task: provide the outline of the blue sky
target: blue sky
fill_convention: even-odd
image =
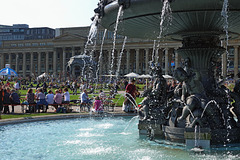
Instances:
[[[58,28],[71,27],[88,26],[92,23],[90,19],[94,14],[94,10],[97,6],[98,0],[37,0],[2,0],[1,4],[0,15],[0,24],[4,25],[21,24],[27,24],[31,27],[43,27]]]

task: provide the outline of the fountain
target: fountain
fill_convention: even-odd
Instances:
[[[238,0],[203,0],[202,1],[196,0],[101,0],[97,9],[95,9],[95,16],[97,16],[100,24],[105,28],[113,31],[116,24],[116,15],[121,7],[124,13],[118,26],[118,34],[130,37],[156,40],[160,38],[169,40],[182,41],[182,47],[177,51],[185,61],[185,67],[176,69],[174,76],[182,84],[172,93],[162,92],[165,86],[161,85],[162,88],[154,88],[150,91],[150,95],[156,92],[162,96],[148,96],[148,103],[143,103],[148,108],[143,110],[145,113],[139,123],[139,133],[149,135],[153,129],[155,138],[165,139],[176,142],[186,143],[187,147],[195,147],[195,126],[198,126],[199,132],[198,145],[204,148],[209,148],[214,145],[226,145],[236,143],[240,143],[240,138],[239,134],[240,130],[239,125],[240,117],[238,92],[231,92],[217,83],[215,67],[218,60],[225,50],[221,45],[221,40],[237,38],[240,33],[240,1]],[[171,5],[171,25],[167,21],[163,21],[162,9],[166,1]],[[157,72],[156,78],[154,83],[158,83],[162,76],[161,72]],[[232,107],[229,101],[230,97],[235,99],[236,103]],[[234,113],[237,117],[237,123],[234,119]],[[160,100],[165,96],[166,102]],[[167,25],[167,29],[162,28]]]
[[[75,76],[85,75],[84,79],[94,78],[92,77],[96,75],[97,62],[93,61],[91,56],[85,55],[79,55],[71,57],[67,64],[67,70],[70,72],[74,71],[78,74]]]

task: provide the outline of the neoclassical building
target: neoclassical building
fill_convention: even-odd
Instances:
[[[67,74],[71,76],[79,76],[82,72],[77,68],[73,69],[69,74],[67,70],[66,66],[71,57],[85,53],[92,56],[95,61],[100,62],[99,75],[115,74],[120,57],[121,52],[123,49],[119,74],[123,75],[131,72],[135,72],[139,74],[149,74],[149,61],[155,60],[154,61],[161,65],[165,74],[171,74],[175,68],[182,65],[182,59],[178,54],[177,49],[182,46],[181,42],[171,41],[167,41],[159,42],[151,40],[128,38],[123,51],[124,36],[117,36],[115,49],[113,51],[113,33],[109,31],[106,32],[105,40],[102,45],[102,40],[104,29],[99,29],[94,44],[86,46],[89,30],[90,27],[76,27],[74,28],[62,28],[56,30],[56,37],[52,39],[24,40],[2,41],[0,48],[0,67],[4,68],[6,64],[10,64],[11,68],[15,70],[19,75],[24,77],[29,76],[37,76],[43,73],[53,74],[54,76],[58,76],[60,74]],[[239,52],[240,40],[229,40],[228,53],[224,53],[219,61],[219,68],[223,76],[226,77],[230,72],[236,76],[239,70],[239,59],[240,61]],[[101,50],[102,47],[102,59],[99,61],[99,57]]]

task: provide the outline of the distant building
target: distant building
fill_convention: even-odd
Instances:
[[[10,64],[12,69],[16,70],[19,75],[24,77],[33,75],[37,76],[45,72],[57,76],[65,74],[75,77],[81,75],[81,69],[77,66],[72,69],[70,74],[67,68],[67,63],[72,56],[81,55],[85,50],[84,48],[86,44],[90,27],[83,27],[61,28],[55,30],[48,28],[29,28],[28,25],[18,25],[8,26],[0,25],[0,36],[8,35],[11,37],[0,40],[2,43],[0,46],[0,67],[4,68],[5,64]],[[144,39],[128,38],[124,49],[122,55],[120,66],[119,74],[124,75],[131,72],[135,72],[139,74],[150,74],[149,61],[153,60],[161,66],[165,74],[172,74],[173,70],[178,67],[181,66],[183,61],[178,53],[178,48],[182,46],[181,42],[177,41],[165,41],[159,45],[157,49],[158,44],[155,44],[153,40]],[[88,46],[88,50],[87,54],[92,56],[95,62],[99,62],[99,75],[105,75],[110,74],[110,70],[113,69],[113,74],[114,74],[120,61],[120,57],[122,49],[124,37],[122,36],[117,36],[115,49],[113,52],[113,33],[107,30],[102,52],[99,50],[101,50],[102,39],[104,32],[104,28],[99,28],[95,43],[95,45]],[[240,48],[240,39],[229,40],[228,52],[229,50],[228,58],[226,52],[217,60],[218,64],[217,67],[225,78],[227,74],[227,71],[236,75],[238,72],[238,64],[240,64],[240,56],[239,52]],[[102,59],[99,61],[99,54],[102,53]],[[18,37],[14,37],[13,35],[18,35]],[[90,51],[94,49],[94,53]],[[112,66],[111,67],[112,61],[114,61]]]
[[[12,26],[4,25],[0,25],[0,41],[4,41],[21,40],[28,40],[33,39],[31,40],[38,39],[51,39],[55,37],[55,30],[47,27],[35,28],[28,28],[30,27],[26,24],[15,24]]]

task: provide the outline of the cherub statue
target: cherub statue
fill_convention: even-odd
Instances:
[[[144,118],[142,119],[148,119],[149,117],[149,107],[160,107],[166,104],[167,98],[167,85],[166,81],[162,75],[162,70],[160,66],[155,66],[153,65],[151,69],[152,69],[153,77],[154,81],[152,89],[148,92],[147,97],[144,98],[142,102],[142,110],[144,113]]]

